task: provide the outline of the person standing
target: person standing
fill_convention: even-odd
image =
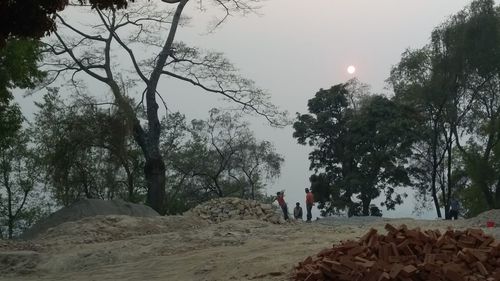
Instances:
[[[450,221],[453,217],[454,220],[456,220],[458,219],[459,209],[459,201],[454,198],[452,198],[450,204],[449,217]]]
[[[314,198],[312,192],[310,192],[308,188],[305,188],[306,196],[306,200],[307,218],[307,222],[311,222],[312,216],[312,208],[314,205]]]
[[[282,210],[284,215],[284,219],[288,221],[289,219],[288,215],[288,211],[286,203],[284,199],[284,191],[280,191],[282,192],[277,192],[277,196],[276,201],[277,199],[278,203]]]
[[[296,220],[301,219],[302,221],[303,217],[303,211],[301,207],[300,208],[300,203],[298,202],[297,201],[296,206],[294,209],[294,217]]]

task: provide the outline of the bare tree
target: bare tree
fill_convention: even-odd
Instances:
[[[255,86],[254,82],[238,75],[237,70],[221,53],[206,52],[197,48],[190,47],[181,42],[174,42],[178,27],[185,19],[181,16],[185,7],[189,0],[163,0],[164,4],[153,2],[132,4],[125,10],[108,9],[103,11],[96,5],[92,11],[99,21],[88,26],[80,26],[67,20],[60,14],[56,14],[58,29],[54,34],[55,41],[47,44],[50,51],[57,56],[46,62],[46,66],[56,79],[63,72],[70,71],[72,80],[76,86],[77,74],[84,73],[107,85],[111,91],[116,103],[124,113],[133,131],[135,141],[140,146],[145,159],[144,169],[148,192],[146,203],[162,214],[165,197],[165,165],[160,153],[159,143],[161,127],[159,119],[157,97],[164,101],[157,89],[161,76],[168,76],[191,84],[207,92],[218,94],[239,105],[243,110],[261,115],[273,125],[280,126],[285,125],[286,115],[270,102],[268,94]],[[147,125],[143,128],[136,110],[137,105],[131,104],[119,82],[123,74],[117,66],[124,63],[114,54],[121,50],[128,54],[130,64],[134,70],[132,74],[143,89],[141,103],[145,100]],[[247,13],[253,11],[258,0],[233,0],[227,1],[211,0],[224,10],[224,15],[214,26],[220,25],[231,13]],[[153,48],[152,56],[143,58],[146,45],[148,55]],[[205,3],[197,0],[201,8]]]

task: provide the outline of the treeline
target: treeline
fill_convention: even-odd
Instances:
[[[55,0],[41,5],[19,1],[0,4],[3,23],[0,29],[0,124],[8,129],[1,131],[0,229],[2,237],[12,237],[15,232],[30,225],[45,204],[68,205],[80,198],[123,199],[134,202],[144,202],[162,215],[179,213],[202,201],[215,197],[230,196],[262,198],[265,184],[279,175],[283,159],[269,142],[257,140],[238,112],[257,114],[276,127],[285,126],[288,114],[271,103],[269,93],[257,87],[254,81],[241,76],[236,68],[222,53],[191,46],[177,39],[178,27],[196,16],[185,15],[184,8],[189,1],[90,1],[79,1],[80,5],[71,5]],[[188,122],[182,114],[170,112],[164,117],[159,105],[166,109],[165,93],[174,91],[170,84],[159,88],[161,77],[190,85],[193,92],[200,91],[215,95],[233,103],[232,111],[211,110],[208,119]],[[11,90],[15,88],[32,88],[36,86],[48,90],[31,124],[22,125],[23,118],[17,105],[13,104]],[[227,12],[208,29],[214,30],[232,15],[247,14],[257,9],[259,1],[237,0],[222,4],[219,0],[212,3]],[[86,95],[83,81],[105,87],[103,91]],[[65,9],[81,14],[85,17],[67,16]],[[213,6],[204,2],[200,4],[200,11]],[[68,100],[71,93],[79,94]],[[29,15],[25,11],[36,12]]]
[[[87,25],[60,14],[65,5],[44,9],[50,25],[26,26],[33,34],[9,24],[2,25],[0,55],[0,236],[11,237],[31,224],[53,205],[67,205],[80,198],[124,199],[133,202],[145,202],[162,214],[179,213],[209,198],[227,196],[262,198],[265,183],[279,175],[283,159],[269,142],[257,140],[239,114],[213,109],[206,120],[187,121],[183,114],[170,112],[164,118],[157,112],[163,99],[158,87],[160,76],[188,84],[199,90],[220,96],[247,112],[263,117],[276,127],[287,124],[287,114],[270,102],[270,95],[239,74],[237,69],[221,53],[197,48],[175,40],[179,23],[188,19],[182,15],[187,0],[166,3],[154,1],[125,5],[114,3],[81,8],[86,14]],[[320,207],[326,215],[346,211],[350,215],[381,215],[381,210],[371,202],[380,195],[384,199],[382,207],[393,209],[404,201],[406,188],[412,188],[422,208],[434,206],[439,217],[447,217],[452,197],[459,199],[466,216],[472,216],[487,209],[500,207],[500,8],[491,0],[477,0],[433,30],[428,45],[418,49],[407,49],[387,80],[395,94],[391,97],[371,94],[366,86],[356,80],[321,90],[308,103],[309,114],[297,114],[294,126],[294,136],[300,144],[312,146],[311,160],[311,186]],[[10,92],[15,88],[32,88],[43,80],[47,92],[33,120],[26,123]],[[81,75],[106,87],[112,97],[103,103],[93,96],[82,94]],[[239,5],[239,0],[223,5],[227,13],[245,14],[258,8],[251,5]],[[73,91],[56,87],[56,83],[70,83]],[[130,99],[129,92],[142,96],[141,100]],[[21,1],[11,2],[7,8],[15,9]],[[50,29],[52,37],[39,39]],[[69,98],[75,90],[80,94]]]
[[[7,105],[7,115],[2,115],[2,123],[14,127],[1,137],[2,147],[0,151],[0,186],[1,190],[0,203],[1,235],[10,238],[50,211],[50,206],[67,206],[81,198],[120,199],[143,204],[147,191],[144,176],[144,161],[139,148],[134,142],[131,129],[117,106],[99,103],[94,97],[80,94],[66,102],[57,88],[49,88],[42,101],[36,104],[38,109],[31,125],[23,124],[23,118],[16,104]],[[163,214],[179,214],[206,200],[218,197],[231,196],[243,198],[265,200],[265,185],[279,176],[283,159],[269,141],[258,141],[240,114],[211,109],[208,119],[187,121],[184,115],[177,113],[170,113],[162,119],[161,152],[165,162],[167,176],[165,209]]]
[[[372,200],[381,195],[386,199],[381,204],[389,210],[402,203],[406,188],[413,188],[420,208],[435,207],[437,217],[449,217],[450,201],[454,198],[461,202],[463,216],[473,216],[488,209],[500,208],[500,7],[491,0],[477,0],[433,30],[428,45],[418,49],[410,49],[403,53],[401,60],[392,70],[387,82],[395,92],[392,98],[370,94],[367,88],[354,79],[326,90],[322,89],[308,102],[309,114],[298,114],[294,127],[294,136],[300,144],[313,146],[314,150],[309,156],[314,174],[310,178],[312,188],[325,214],[348,210],[349,215],[377,213],[379,208],[370,208]]]

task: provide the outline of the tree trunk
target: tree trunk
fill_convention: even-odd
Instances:
[[[436,187],[437,174],[437,170],[439,166],[438,164],[437,149],[438,136],[437,127],[437,121],[434,120],[433,129],[432,151],[433,164],[431,175],[431,191],[436,210],[436,211],[438,218],[442,217],[441,213],[440,206],[438,199]]]
[[[137,203],[135,202],[134,193],[134,180],[133,175],[126,161],[122,160],[121,163],[126,173],[127,179],[128,200],[130,202]]]
[[[477,182],[477,184],[484,195],[489,209],[495,209],[496,207],[495,200],[490,190],[487,182],[483,180],[481,180]]]
[[[437,173],[435,168],[434,167],[432,172],[431,187],[431,191],[437,214],[438,218],[440,218],[442,217],[441,213],[440,206],[437,194],[436,187],[436,175]]]
[[[165,187],[166,180],[165,171],[165,165],[163,160],[160,156],[156,158],[151,158],[147,159],[144,168],[147,186],[147,195],[146,204],[151,207],[160,214],[163,215],[165,211],[164,205],[166,196]]]
[[[163,216],[166,210],[164,205],[166,196],[165,187],[166,182],[165,165],[160,153],[159,145],[161,128],[160,122],[158,116],[158,105],[156,101],[157,87],[158,82],[167,59],[170,53],[173,42],[182,11],[184,7],[189,0],[183,0],[178,3],[167,39],[160,53],[157,58],[156,64],[150,76],[145,94],[146,100],[146,113],[148,122],[147,141],[147,153],[150,157],[146,157],[146,161],[144,169],[147,183],[148,190],[146,204],[150,206]]]
[[[450,131],[450,136],[448,140],[447,151],[448,155],[447,164],[447,190],[444,192],[443,201],[445,205],[445,216],[447,219],[451,219],[449,212],[450,206],[450,201],[452,194],[453,185],[452,180],[452,135]]]
[[[254,200],[255,200],[255,189],[253,181],[251,183],[251,199]]]
[[[496,206],[500,206],[500,176],[497,180],[495,191],[495,202]]]
[[[224,196],[221,186],[220,187],[218,180],[217,181],[218,174],[216,178],[214,178],[214,183],[216,190],[217,195],[221,198],[224,197]]]
[[[134,180],[132,175],[131,174],[127,174],[128,188],[128,199],[130,202],[137,203],[135,202],[134,191]]]
[[[8,188],[8,210],[8,238],[11,239],[13,238],[14,218],[12,210],[12,196],[10,188]]]
[[[8,173],[6,169],[3,169],[3,179],[7,194],[7,201],[8,207],[7,205],[8,217],[8,238],[12,240],[13,232],[13,216],[12,207],[13,209],[12,202],[13,198],[12,197],[12,193],[10,185],[10,181],[9,172]],[[1,164],[6,165],[6,162]]]
[[[8,238],[11,239],[13,238],[13,234],[14,222],[14,218],[9,217],[8,222]]]
[[[362,200],[362,212],[363,216],[369,216],[370,214],[370,207],[369,209],[371,201],[370,199],[364,199],[366,200]]]

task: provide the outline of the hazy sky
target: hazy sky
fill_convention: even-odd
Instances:
[[[398,63],[401,54],[407,48],[420,48],[429,41],[431,31],[448,17],[472,1],[460,0],[269,0],[263,3],[258,15],[250,14],[245,17],[232,17],[214,33],[207,35],[205,25],[212,17],[196,10],[196,2],[189,3],[186,12],[192,19],[189,25],[179,29],[177,39],[199,47],[223,52],[241,71],[243,75],[256,81],[257,85],[271,92],[273,102],[294,116],[296,112],[305,113],[308,99],[312,98],[319,88],[327,88],[335,84],[342,83],[355,76],[361,81],[371,85],[373,92],[390,94],[385,85],[391,66]],[[252,126],[258,138],[272,141],[285,160],[280,179],[269,187],[269,194],[282,189],[286,190],[286,199],[291,209],[298,200],[304,206],[304,188],[309,186],[308,154],[309,148],[298,145],[292,137],[292,128],[278,129],[270,128],[262,118],[252,118]],[[189,118],[206,118],[211,107],[221,105],[220,97],[205,93],[170,79],[163,79],[158,90],[164,95],[171,110],[183,112]],[[383,211],[385,216],[412,216],[413,205],[411,197],[394,212]],[[349,65],[354,65],[357,70],[354,76],[348,74],[346,70]],[[27,112],[33,109],[28,101],[20,101]],[[429,218],[436,217],[432,210],[423,216]]]
[[[214,34],[202,35],[203,29],[192,27],[181,30],[178,38],[202,47],[223,51],[241,70],[247,76],[272,93],[273,101],[293,115],[297,112],[306,113],[308,99],[312,98],[319,88],[326,88],[338,83],[342,83],[355,76],[361,81],[371,85],[373,92],[391,94],[385,87],[391,66],[399,62],[401,53],[408,48],[418,48],[428,43],[431,31],[448,17],[460,10],[471,1],[459,0],[370,0],[269,0],[264,3],[259,16],[252,15],[242,18],[234,17]],[[304,206],[304,188],[309,186],[308,179],[310,175],[308,156],[309,148],[298,145],[292,137],[293,129],[289,127],[281,130],[269,128],[263,124],[263,120],[257,120],[253,125],[258,137],[273,141],[278,151],[286,157],[280,180],[270,187],[270,192],[286,189],[286,198],[291,209],[298,200]],[[182,95],[173,92],[168,99],[184,113],[188,107],[199,113],[206,112],[201,104],[196,106],[190,103],[205,95],[193,92]],[[384,211],[385,216],[413,216],[413,201],[410,195],[405,204],[393,212]],[[354,76],[349,75],[346,70],[349,65],[354,65],[357,70]],[[422,217],[435,218],[435,211],[424,213]]]

